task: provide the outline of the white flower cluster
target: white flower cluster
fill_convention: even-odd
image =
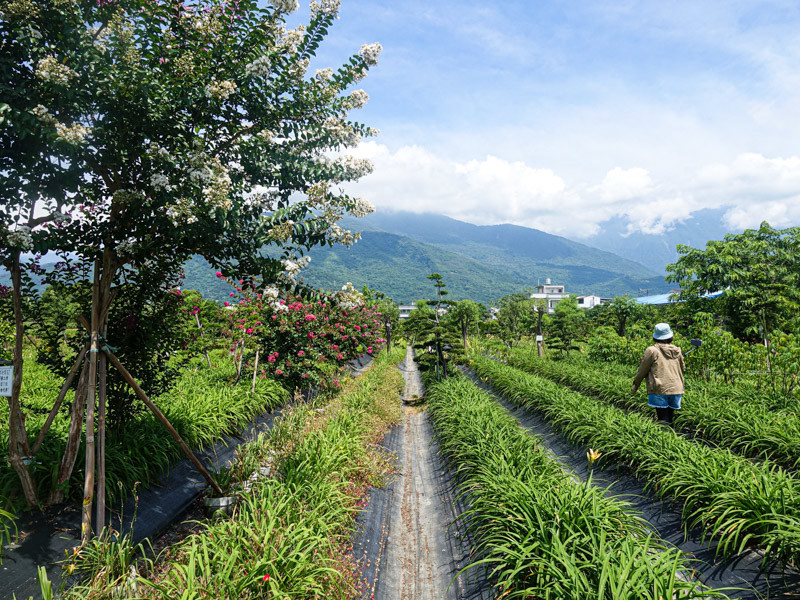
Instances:
[[[321,181],[309,186],[306,190],[306,194],[309,200],[310,207],[325,205],[329,192],[329,183],[326,181]]]
[[[284,268],[284,273],[290,277],[294,277],[305,267],[310,263],[311,257],[309,256],[305,256],[294,259],[296,260],[286,259],[281,261]]]
[[[290,75],[294,78],[299,80],[303,78],[309,66],[310,62],[309,58],[304,58],[296,62],[291,65],[288,70]]]
[[[189,225],[198,222],[197,216],[192,213],[191,206],[188,200],[184,198],[180,198],[177,203],[169,207],[166,212],[167,216],[175,226]]]
[[[360,197],[353,198],[353,205],[349,209],[350,214],[358,218],[366,216],[374,212],[375,208],[370,202],[365,199]]]
[[[228,210],[231,206],[230,194],[232,181],[228,173],[223,167],[215,170],[212,180],[209,185],[203,188],[203,195],[205,200],[213,207],[219,207]]]
[[[265,54],[245,66],[245,72],[248,77],[268,77],[271,68],[271,64],[269,59]]]
[[[150,184],[153,189],[158,192],[163,191],[169,191],[171,188],[168,177],[160,173],[156,173],[150,176]]]
[[[48,109],[44,105],[39,104],[35,108],[31,109],[31,114],[32,114],[43,123],[51,125],[55,125],[57,121],[54,116],[50,114]]]
[[[347,104],[349,108],[355,109],[359,109],[363,107],[369,99],[369,96],[364,90],[360,89],[352,92],[347,99]]]
[[[272,0],[273,8],[274,6],[276,12],[284,14],[290,14],[297,10],[299,6],[298,0]]]
[[[340,0],[312,0],[310,4],[310,9],[312,18],[320,14],[338,16],[338,12],[341,4]]]
[[[77,77],[77,73],[65,65],[58,62],[55,57],[49,56],[39,60],[36,68],[35,75],[44,81],[59,85],[66,85],[72,78]]]
[[[274,285],[270,285],[265,287],[263,291],[263,297],[268,300],[277,300],[280,294],[280,290]]]
[[[324,123],[324,129],[326,134],[330,136],[332,145],[356,146],[361,140],[361,135],[351,126],[342,120],[335,117],[328,117]]]
[[[333,68],[328,67],[321,69],[317,69],[314,78],[319,81],[326,82],[330,81],[333,76]]]
[[[133,238],[129,238],[118,243],[115,250],[118,256],[122,256],[131,255],[135,252],[136,246],[136,240]]]
[[[236,91],[236,86],[235,82],[227,80],[222,81],[213,81],[205,86],[205,93],[207,97],[220,101],[224,101]]]
[[[337,294],[337,298],[339,305],[346,309],[354,308],[364,302],[364,299],[360,292],[355,289],[351,282],[347,282]]]
[[[327,236],[329,241],[333,243],[340,243],[346,246],[350,246],[354,244],[359,237],[358,235],[349,230],[344,229],[337,224],[334,223],[330,228]]]
[[[169,151],[155,142],[151,142],[148,146],[148,153],[152,159],[159,159],[165,161],[173,162],[174,160]]]
[[[78,123],[68,126],[61,123],[56,123],[55,126],[58,137],[64,141],[72,145],[78,145],[83,142],[86,137],[91,134],[91,128],[86,127]]]
[[[299,47],[305,37],[306,28],[302,24],[296,28],[282,31],[280,46],[287,54],[295,54]]]
[[[349,155],[342,157],[338,157],[333,163],[343,168],[343,173],[340,180],[337,177],[336,184],[345,181],[354,181],[373,172],[375,166],[370,159],[353,157]]]
[[[30,228],[26,226],[20,226],[14,231],[8,233],[7,238],[7,242],[9,246],[17,248],[23,251],[27,251],[32,249],[33,245]]]
[[[358,53],[368,66],[373,66],[378,64],[378,58],[382,50],[381,44],[376,42],[372,44],[363,44]]]
[[[275,135],[273,132],[267,129],[263,129],[256,134],[256,137],[268,143]]]

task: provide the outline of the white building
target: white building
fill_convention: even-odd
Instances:
[[[555,310],[555,306],[564,298],[570,297],[569,295],[565,290],[565,286],[561,285],[555,285],[551,284],[551,279],[547,278],[544,285],[537,285],[537,291],[529,296],[533,299],[544,299],[547,301],[548,313],[552,314]]]
[[[579,296],[577,299],[578,306],[581,308],[590,309],[600,305],[605,304],[611,302],[612,298],[605,298],[594,295],[589,295],[585,296]]]

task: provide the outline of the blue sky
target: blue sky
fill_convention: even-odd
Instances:
[[[436,212],[480,224],[511,222],[578,239],[598,232],[606,219],[624,217],[631,230],[658,233],[704,208],[724,208],[730,229],[754,226],[766,218],[775,226],[800,225],[800,8],[795,1],[602,1],[507,0],[498,2],[393,0],[343,0],[339,17],[319,53],[319,66],[337,66],[364,43],[380,42],[384,48],[379,65],[360,84],[372,97],[366,107],[352,116],[383,131],[355,151],[374,160],[376,171],[352,188],[379,207]],[[291,17],[290,23],[307,17],[307,6]]]

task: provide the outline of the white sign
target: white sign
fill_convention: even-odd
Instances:
[[[12,394],[13,370],[13,366],[0,366],[0,396],[10,397]]]
[[[536,337],[536,341],[538,342],[542,342],[543,340],[543,336],[541,335],[537,335]]]

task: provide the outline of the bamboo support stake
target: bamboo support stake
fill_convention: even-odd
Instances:
[[[95,414],[96,394],[97,363],[99,348],[99,337],[98,333],[100,312],[100,265],[97,259],[94,265],[91,326],[91,338],[89,354],[89,370],[87,390],[85,435],[85,472],[84,495],[82,510],[81,541],[83,546],[89,541],[91,534],[92,509],[95,481],[95,427],[94,418]]]
[[[154,404],[136,382],[131,375],[119,361],[113,353],[106,351],[109,361],[120,373],[125,381],[130,385],[137,395],[148,407],[178,443],[186,455],[192,462],[217,493],[223,494],[222,489],[220,487],[187,445],[162,412]]]
[[[53,421],[59,410],[69,388],[76,375],[81,364],[89,348],[88,346],[85,346],[78,355],[59,393],[59,395],[44,424],[39,432],[32,448],[32,454],[36,455],[41,446],[46,435],[48,433]]]
[[[255,357],[254,366],[254,371],[252,380],[251,393],[254,393],[256,384],[258,369],[259,358],[260,348],[257,348]]]
[[[97,430],[98,434],[97,459],[97,487],[96,506],[95,525],[97,531],[103,531],[105,526],[106,490],[105,456],[106,440],[106,415],[107,387],[106,383],[107,367],[107,360],[104,352],[100,352],[98,357],[99,365],[98,381],[99,385],[99,397]],[[106,329],[104,324],[103,329],[103,336],[105,337]]]

